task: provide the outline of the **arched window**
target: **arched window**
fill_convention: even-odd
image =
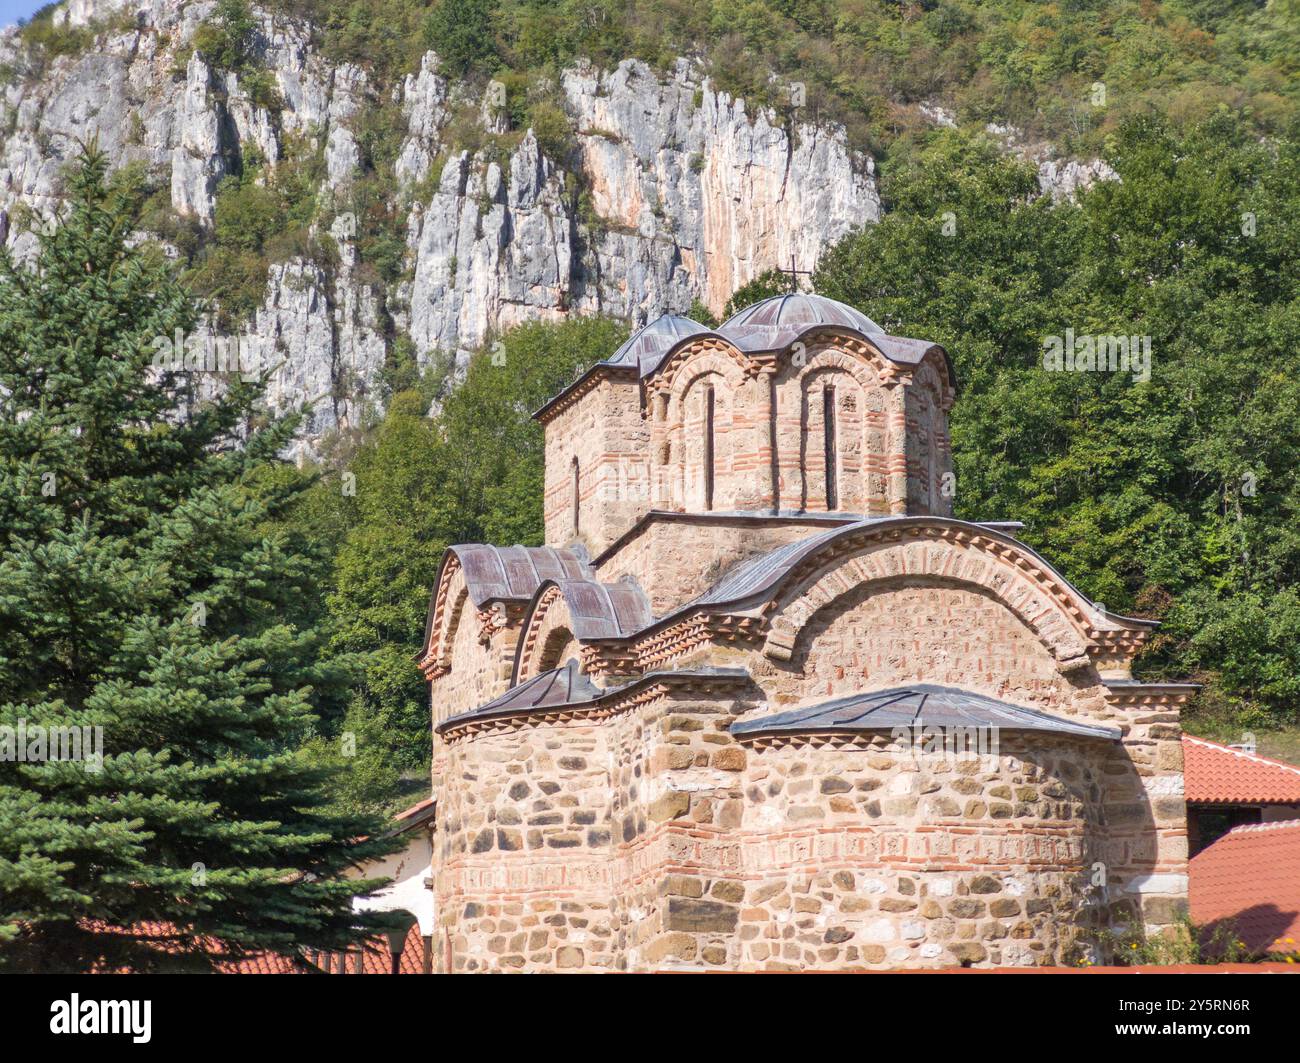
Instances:
[[[713,509],[715,462],[715,390],[710,385],[705,391],[705,429],[704,452],[704,508],[711,511]]]
[[[838,460],[836,434],[836,395],[834,386],[825,386],[823,393],[823,422],[826,507],[829,511],[837,509],[837,496],[838,492],[837,473]]]
[[[571,488],[572,530],[575,535],[579,533],[580,523],[579,465],[578,458],[574,455],[571,466]]]

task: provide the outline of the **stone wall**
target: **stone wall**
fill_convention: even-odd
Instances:
[[[521,632],[520,611],[500,605],[481,613],[468,596],[463,573],[457,565],[446,587],[447,613],[444,625],[433,634],[439,641],[438,659],[427,663],[433,725],[453,715],[477,707],[505,691],[509,687],[515,647]]]
[[[944,386],[932,363],[926,362],[918,366],[911,385],[906,390],[906,421],[903,433],[906,439],[907,512],[951,516],[956,487],[953,471]]]
[[[439,970],[458,972],[612,967],[616,950],[608,875],[611,834],[610,739],[606,728],[600,726],[533,728],[482,736],[437,750],[443,774],[435,847],[435,901],[439,924],[435,934],[435,952],[442,946]]]
[[[970,756],[929,755],[889,748],[889,735],[835,749],[800,741],[750,751],[745,775],[744,862],[747,878],[739,935],[739,964],[796,968],[950,966],[975,963],[1014,966],[1069,962],[1075,933],[1093,914],[1088,872],[1103,819],[1100,756],[1085,743],[1003,737],[997,750]]]
[[[544,497],[543,504],[546,544],[561,547],[580,542],[593,557],[633,524],[638,516],[649,508],[648,429],[643,425],[637,385],[623,376],[601,376],[549,417],[546,424]],[[576,529],[574,492],[575,470],[578,495]]]
[[[920,586],[901,580],[892,585],[876,583],[858,585],[814,615],[801,634],[793,659],[787,662],[757,661],[753,669],[775,707],[845,694],[921,681],[956,687],[1052,711],[1072,710],[1076,687],[1058,669],[1054,657],[1029,628],[986,591],[928,581]]]
[[[1145,886],[1154,876],[1178,874],[1177,810],[1149,794],[1146,782],[1172,770],[1162,748],[1168,740],[1145,723],[1135,745],[1038,735],[1001,735],[977,757],[926,754],[889,736],[738,743],[727,730],[738,717],[770,713],[756,689],[708,690],[665,691],[611,709],[602,719],[542,718],[486,733],[438,739],[441,774],[436,880],[442,967],[453,970],[880,969],[907,967],[1062,965],[1082,957],[1087,929],[1133,912],[1155,933],[1175,917],[1177,894],[1157,900]]]

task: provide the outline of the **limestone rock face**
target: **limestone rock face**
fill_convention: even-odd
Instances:
[[[1098,181],[1119,180],[1118,173],[1103,160],[1093,159],[1088,161],[1045,159],[1038,163],[1039,183],[1044,193],[1050,195],[1055,200],[1071,198],[1079,191],[1087,188]]]
[[[545,150],[532,130],[513,130],[493,86],[480,96],[442,74],[434,53],[392,90],[373,84],[362,68],[323,57],[304,23],[258,10],[253,53],[270,78],[279,101],[271,108],[257,105],[238,73],[214,68],[190,47],[196,29],[215,12],[213,0],[70,0],[56,15],[56,25],[96,30],[94,47],[48,61],[28,51],[15,28],[0,34],[0,61],[13,71],[0,104],[0,232],[20,256],[35,249],[21,206],[47,217],[60,201],[60,172],[81,141],[96,138],[115,167],[139,163],[168,193],[175,213],[211,230],[220,182],[241,170],[251,151],[272,168],[305,143],[323,159],[317,232],[335,237],[338,259],[269,261],[264,303],[239,331],[276,356],[269,401],[280,407],[316,401],[303,432],[307,449],[325,433],[378,410],[375,382],[390,344],[406,333],[421,360],[438,351],[467,352],[491,335],[522,321],[595,313],[623,316],[636,326],[666,311],[685,312],[697,297],[717,312],[736,287],[791,259],[810,269],[823,246],[880,216],[872,160],[849,149],[842,130],[785,120],[716,91],[684,60],[665,76],[631,60],[610,71],[579,67],[564,71],[554,91],[573,128],[567,144]],[[394,234],[407,240],[400,281],[386,285],[357,251],[349,188],[364,168],[360,123],[375,114],[395,112],[401,135],[395,158],[376,174],[390,188]],[[468,111],[492,146],[474,152],[458,145],[453,119]]]
[[[823,245],[845,236],[852,228],[880,219],[871,158],[849,150],[842,131],[796,122],[791,130],[780,126],[771,112],[747,114],[745,104],[696,80],[688,63],[680,60],[671,79],[661,84],[644,64],[628,60],[612,72],[568,71],[564,78],[565,95],[578,130],[583,172],[590,177],[594,210],[620,234],[636,233],[644,242],[665,244],[676,250],[671,263],[682,270],[665,281],[689,280],[706,304],[719,311],[734,290],[774,263],[787,264],[793,254],[803,269],[814,264]],[[607,239],[599,251],[613,265],[626,252],[620,241]],[[623,304],[634,314],[637,305],[625,295]]]
[[[775,265],[813,269],[823,248],[881,214],[872,159],[850,147],[842,128],[804,121],[801,112],[757,109],[718,90],[686,59],[662,73],[631,59],[610,70],[581,65],[560,72],[550,97],[569,119],[566,137],[512,128],[500,85],[481,90],[445,76],[433,51],[397,85],[380,85],[360,66],[327,58],[304,23],[254,7],[253,62],[267,74],[274,99],[249,91],[248,76],[214,67],[192,48],[195,31],[215,13],[215,0],[69,0],[53,14],[57,26],[96,33],[93,46],[49,60],[27,48],[16,27],[0,32],[0,66],[8,72],[0,90],[0,237],[23,258],[35,249],[28,213],[47,218],[60,203],[60,172],[81,141],[96,139],[115,167],[136,163],[167,193],[175,213],[210,231],[219,188],[254,153],[269,169],[304,151],[319,153],[321,175],[315,237],[335,234],[339,252],[310,263],[280,251],[269,260],[264,304],[240,330],[271,329],[259,343],[282,350],[284,365],[271,398],[286,405],[325,395],[308,421],[306,443],[377,408],[376,375],[394,341],[408,338],[420,360],[440,351],[464,353],[519,321],[598,313],[620,316],[636,327],[666,312],[686,313],[696,298],[718,313],[734,290]],[[374,225],[363,234],[352,216],[354,184],[363,173],[375,181],[388,215],[388,247],[405,254],[380,274],[369,255]],[[1043,192],[1058,198],[1111,174],[1103,162],[1085,163],[1036,154]],[[950,125],[948,113],[933,106],[932,120]],[[392,141],[375,151],[376,129]],[[1007,150],[1023,149],[1007,129]]]
[[[212,223],[217,187],[221,178],[231,171],[231,141],[235,133],[228,110],[215,96],[213,73],[195,52],[188,63],[184,88],[180,95],[176,110],[178,142],[171,152],[171,201],[178,214],[195,216],[207,223]]]
[[[1036,166],[1040,192],[1056,201],[1070,199],[1096,182],[1120,179],[1116,171],[1102,159],[1080,160],[1060,157],[1053,145],[1044,141],[1027,138],[1023,131],[1014,126],[990,122],[985,131],[1000,140],[1005,150]]]
[[[631,59],[608,72],[587,68],[567,70],[561,78],[565,107],[574,129],[575,148],[561,164],[544,156],[530,131],[507,160],[491,161],[461,152],[447,158],[432,196],[416,205],[408,231],[415,270],[410,289],[410,331],[418,351],[471,347],[492,330],[529,318],[602,312],[640,324],[669,311],[684,312],[696,297],[719,312],[734,289],[793,256],[805,269],[815,262],[821,247],[880,217],[871,159],[849,150],[842,131],[801,124],[788,133],[769,112],[749,115],[744,104],[698,80],[684,60],[666,80]],[[452,88],[436,74],[434,57],[427,57],[422,70],[404,83],[404,106],[409,133],[397,161],[398,177],[409,182],[426,181],[441,150]],[[582,177],[584,209],[575,205],[565,186],[569,175]],[[484,122],[496,118],[489,98]]]
[[[297,452],[305,457],[313,454],[313,444],[333,429],[362,423],[378,408],[374,385],[384,365],[386,347],[381,299],[372,287],[358,281],[354,275],[355,251],[350,242],[351,217],[344,214],[331,231],[341,250],[341,265],[335,274],[315,263],[298,258],[270,267],[264,305],[257,310],[248,337],[263,367],[272,368],[265,396],[270,407],[282,411],[307,408]]]

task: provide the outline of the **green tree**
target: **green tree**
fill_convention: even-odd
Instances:
[[[245,0],[218,0],[211,19],[203,23],[196,29],[193,42],[194,48],[215,65],[226,70],[243,71],[251,61],[256,22]]]
[[[0,256],[0,727],[67,727],[100,729],[103,757],[21,759],[12,743],[0,766],[0,965],[17,970],[208,968],[216,946],[235,957],[252,950],[342,946],[357,939],[352,895],[373,885],[339,877],[354,862],[385,851],[381,820],[337,813],[326,806],[329,777],[294,750],[314,730],[316,709],[342,701],[351,670],[343,657],[320,663],[324,634],[310,622],[320,563],[303,538],[274,525],[304,480],[282,474],[276,455],[291,436],[293,421],[267,421],[252,411],[259,387],[231,377],[221,397],[201,402],[195,381],[154,363],[157,343],[195,326],[196,306],[159,254],[128,246],[129,216],[105,184],[105,158],[91,150],[71,172],[69,206],[29,271]]]
[[[493,20],[496,5],[489,0],[440,0],[425,21],[424,36],[427,47],[436,50],[442,60],[443,68],[452,74],[463,77],[473,72],[487,70],[491,61],[498,57]]]
[[[769,269],[734,291],[725,306],[722,317],[724,321],[743,309],[769,297],[791,293],[790,275],[777,269]]]

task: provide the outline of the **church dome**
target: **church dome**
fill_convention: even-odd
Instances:
[[[705,326],[687,317],[665,314],[633,333],[606,362],[611,365],[634,365],[638,367],[640,375],[644,376],[654,371],[670,348],[682,339],[709,331]]]
[[[852,329],[864,334],[883,333],[883,329],[858,310],[844,303],[819,295],[804,293],[793,293],[770,297],[743,309],[727,320],[718,330],[725,334],[738,330],[743,334],[759,329],[802,332],[814,326],[838,326]]]

